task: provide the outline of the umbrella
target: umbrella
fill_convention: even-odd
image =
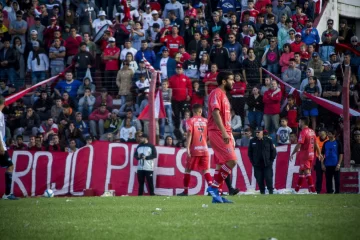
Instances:
[[[94,39],[94,43],[98,43],[100,41],[104,34],[107,29],[108,31],[109,25],[110,24],[105,24],[98,32],[95,36]]]

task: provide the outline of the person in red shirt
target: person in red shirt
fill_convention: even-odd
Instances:
[[[305,26],[306,20],[307,22],[308,18],[306,14],[302,13],[302,7],[299,5],[297,5],[296,8],[296,12],[291,18],[293,22],[293,27],[297,32],[301,32],[302,30]]]
[[[254,0],[248,0],[248,9],[246,11],[247,13],[248,11],[250,18],[249,16],[249,21],[253,22],[255,25],[257,16],[259,13],[259,11],[254,8]],[[241,14],[241,22],[245,21],[244,20],[244,15],[245,11]]]
[[[178,50],[181,55],[180,62],[183,63],[188,60],[189,60],[191,56],[190,55],[188,52],[186,52],[184,45],[179,45],[179,49]]]
[[[119,62],[120,50],[119,48],[115,46],[115,38],[111,37],[108,40],[108,45],[105,49],[101,57],[105,63],[105,70],[103,84],[109,91],[114,91],[116,88],[116,84],[115,80],[119,69]]]
[[[233,88],[230,92],[231,96],[232,96],[231,101],[231,105],[235,112],[235,114],[240,116],[242,121],[242,123],[244,123],[245,113],[244,109],[246,101],[245,94],[246,90],[247,82],[242,78],[240,73],[235,73],[235,82]]]
[[[216,164],[216,168],[212,185],[208,187],[207,191],[213,198],[213,203],[230,203],[232,202],[224,198],[220,197],[219,192],[225,180],[237,163],[237,158],[234,149],[234,140],[232,135],[230,103],[227,97],[226,93],[232,90],[234,83],[234,75],[230,72],[220,72],[217,77],[218,88],[215,89],[210,93],[208,101],[209,110],[208,121],[208,135],[211,146],[214,152],[214,159]]]
[[[161,39],[160,37],[160,42],[163,43],[165,43],[166,47],[169,49],[170,57],[174,58],[176,53],[177,53],[180,45],[185,45],[184,38],[178,35],[179,31],[179,27],[177,25],[173,25],[172,28],[172,34],[170,35],[165,35],[167,36],[162,35]],[[167,31],[163,32],[166,33],[166,32]]]
[[[276,132],[279,127],[279,123],[280,103],[282,98],[282,94],[280,88],[278,88],[278,85],[275,79],[271,83],[271,88],[265,92],[263,97],[264,109],[264,114],[263,118],[265,126],[265,129],[269,131],[269,133]]]
[[[183,73],[183,68],[181,64],[177,64],[176,69],[176,74],[169,78],[169,86],[172,90],[172,104],[174,116],[174,122],[175,128],[174,133],[178,139],[182,139],[181,134],[179,129],[180,125],[180,113],[182,117],[183,115],[184,117],[184,107],[185,103],[190,101],[192,96],[192,84],[190,79],[184,74]]]
[[[218,74],[218,68],[216,63],[212,63],[211,66],[211,71],[204,76],[203,82],[205,85],[205,99],[204,97],[205,104],[204,108],[205,112],[204,115],[207,116],[208,116],[208,97],[212,90],[216,89],[217,87],[217,83],[216,78]]]
[[[266,14],[267,10],[266,12],[266,6],[267,4],[271,4],[271,1],[269,0],[257,0],[255,4],[255,9],[261,13],[264,14]]]
[[[61,28],[58,24],[57,26],[57,21],[56,17],[52,17],[51,20],[51,25],[46,28],[43,33],[44,45],[46,46],[50,46],[54,39],[54,32],[57,31],[61,32],[62,29]]]
[[[67,65],[71,65],[73,57],[79,52],[80,43],[82,42],[82,38],[81,36],[77,34],[77,31],[75,27],[71,27],[70,32],[70,36],[65,40],[66,50],[67,61]]]
[[[317,144],[316,139],[316,135],[314,131],[308,127],[310,122],[308,117],[301,117],[299,120],[299,128],[302,129],[299,136],[297,144],[292,153],[290,157],[290,161],[292,160],[295,154],[297,154],[297,158],[299,159],[300,165],[299,175],[297,185],[294,191],[298,192],[302,185],[305,176],[308,184],[309,192],[316,193],[311,174],[312,163],[315,157],[315,150],[318,157],[322,162],[323,156],[321,155],[321,151]]]
[[[302,36],[300,32],[297,32],[295,35],[295,42],[291,43],[291,51],[295,53],[298,52],[299,54],[301,50],[301,46],[306,44],[300,40],[302,40],[301,38]]]
[[[298,132],[298,124],[297,122],[299,107],[296,105],[295,98],[292,94],[289,94],[287,97],[287,103],[286,108],[285,106],[281,115],[287,118],[288,120],[288,125],[292,130],[293,133],[297,134]]]
[[[184,191],[176,196],[188,196],[188,192],[190,180],[190,172],[193,170],[202,170],[206,181],[209,186],[212,184],[212,179],[211,175],[209,171],[209,155],[207,143],[207,124],[208,120],[202,117],[202,105],[198,104],[195,104],[192,109],[193,113],[193,117],[186,121],[186,126],[187,130],[186,141],[187,157],[185,169],[184,180]]]
[[[29,147],[29,151],[45,151],[46,149],[42,144],[41,138],[40,136],[36,136],[35,139],[35,145],[31,147]]]
[[[200,89],[200,85],[198,81],[194,81],[193,84],[193,92],[191,100],[191,107],[192,107],[197,104],[202,105],[203,105],[204,101],[204,95],[202,91]]]

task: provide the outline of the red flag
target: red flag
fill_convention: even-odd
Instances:
[[[350,51],[354,53],[355,55],[360,56],[360,51],[359,51],[354,48],[349,44],[342,44],[338,43],[337,42],[336,47],[337,52],[342,51],[340,52]]]
[[[155,96],[154,106],[153,106],[155,109],[155,118],[157,119],[166,118],[166,115],[164,106],[161,92],[158,90],[157,89]],[[143,110],[138,117],[138,119],[144,120],[148,120],[149,118],[149,103]]]
[[[126,0],[121,0],[121,5],[123,6],[124,14],[124,18],[128,19],[129,21],[131,18],[130,9],[128,5]]]

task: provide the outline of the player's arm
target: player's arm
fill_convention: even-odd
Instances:
[[[212,113],[213,118],[215,122],[215,123],[219,129],[221,131],[224,142],[227,144],[229,143],[230,137],[227,133],[221,118],[219,109],[214,109],[214,111]]]
[[[290,161],[293,157],[293,155],[295,155],[299,150],[301,146],[301,143],[298,143],[295,147],[290,157]]]
[[[192,139],[192,135],[191,131],[187,131],[186,139],[187,147],[186,145],[188,157],[192,157],[191,156],[190,148]]]
[[[5,152],[5,150],[1,140],[0,141],[0,155],[3,155]]]

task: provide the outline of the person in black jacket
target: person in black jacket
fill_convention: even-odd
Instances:
[[[228,69],[229,62],[230,58],[228,49],[223,47],[223,42],[222,38],[219,38],[215,39],[215,47],[212,48],[210,52],[210,59],[212,63],[216,63],[219,69],[219,70],[223,70]]]
[[[135,151],[135,152],[134,156],[137,161],[138,159],[137,175],[139,184],[138,195],[138,196],[142,196],[143,194],[144,189],[145,177],[148,184],[149,192],[151,196],[154,196],[153,174],[154,166],[154,159],[157,158],[157,153],[156,149],[154,145],[148,142],[148,137],[145,133],[140,136],[140,142]]]
[[[6,37],[3,41],[4,46],[0,51],[0,79],[6,82],[9,80],[9,83],[15,84],[16,76],[16,56],[14,48],[10,48],[10,39]]]
[[[257,127],[255,131],[256,137],[250,140],[250,143],[248,149],[248,156],[254,168],[254,173],[258,186],[259,184],[260,193],[265,195],[265,188],[264,179],[266,184],[269,194],[273,194],[273,170],[272,166],[276,156],[276,149],[270,138],[263,136],[263,127]]]

